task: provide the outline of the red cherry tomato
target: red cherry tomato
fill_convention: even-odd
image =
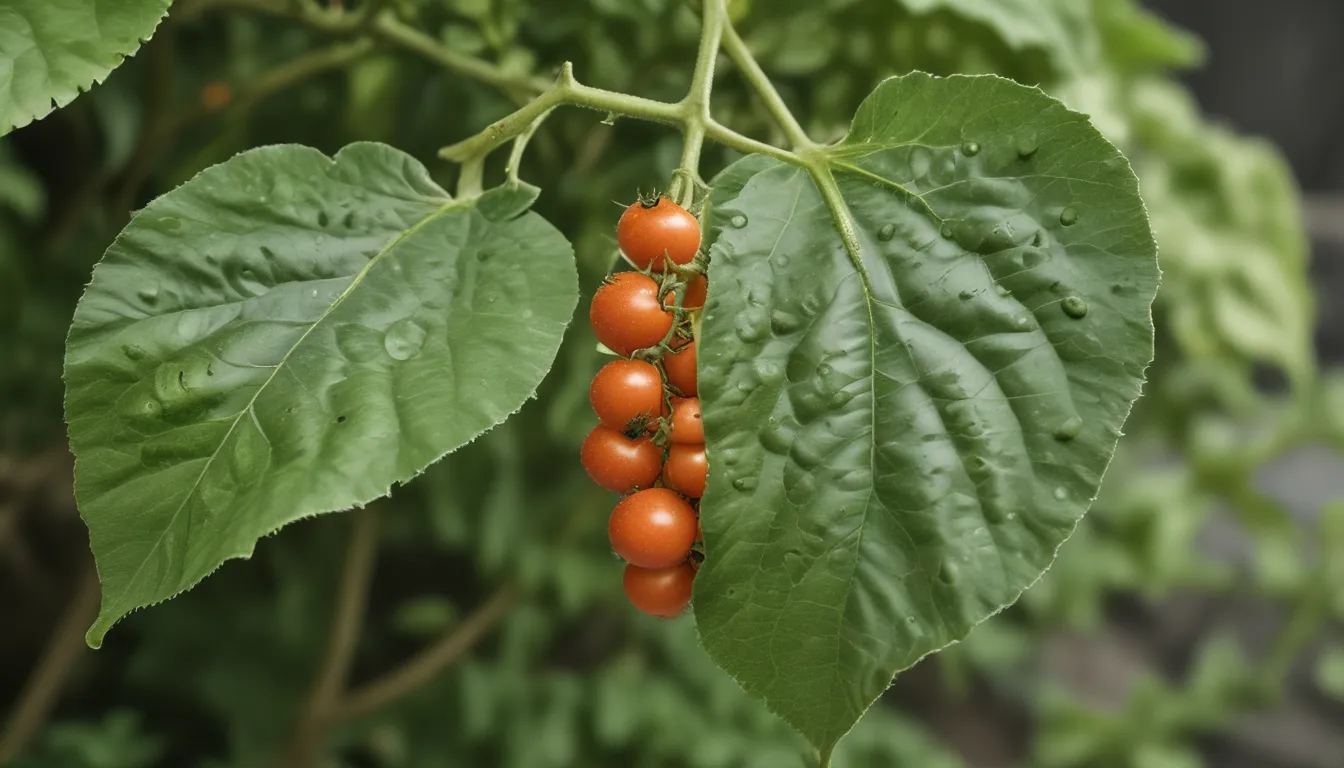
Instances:
[[[693,581],[696,574],[696,568],[688,561],[665,568],[649,569],[629,564],[624,568],[623,579],[624,591],[632,604],[644,613],[663,618],[674,618],[681,614],[691,599]]]
[[[686,297],[683,302],[683,308],[688,309],[698,309],[703,307],[706,299],[707,291],[707,278],[703,275],[699,275],[691,282],[686,291]]]
[[[698,396],[698,390],[696,346],[695,342],[690,342],[673,352],[663,357],[664,370],[667,376],[668,383],[674,387],[683,395],[689,397]]]
[[[667,568],[682,562],[688,557],[697,532],[697,518],[694,510],[688,502],[674,491],[664,488],[649,488],[624,498],[613,511],[609,520],[609,539],[616,553],[628,562],[643,568]]]
[[[667,486],[692,499],[700,499],[703,495],[707,480],[707,461],[704,445],[673,444],[670,449],[663,471],[663,479]]]
[[[672,398],[671,443],[692,445],[704,443],[704,434],[699,397],[689,398]]]
[[[648,276],[633,272],[623,272],[612,275],[597,291],[590,306],[590,320],[599,341],[618,354],[627,357],[637,350],[658,344],[672,327],[673,313],[662,306],[658,299],[658,284]]]
[[[662,377],[655,365],[639,360],[615,360],[599,369],[590,386],[590,402],[603,425],[624,432],[636,434],[665,414]]]
[[[696,256],[701,240],[700,224],[695,217],[669,198],[660,198],[651,206],[639,201],[631,204],[622,215],[617,228],[617,241],[621,250],[636,267],[661,272],[665,267],[665,256],[677,264],[686,265]]]
[[[662,451],[652,441],[651,437],[646,435],[633,439],[627,437],[620,431],[599,424],[586,436],[581,449],[581,461],[589,476],[600,486],[616,493],[628,493],[637,488],[646,488],[653,485],[658,476],[662,461]]]

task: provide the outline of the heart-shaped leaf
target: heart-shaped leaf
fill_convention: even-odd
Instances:
[[[915,74],[886,81],[861,105],[847,139],[804,157],[806,168],[755,155],[730,167],[714,182],[711,203],[711,291],[699,344],[700,388],[711,474],[701,510],[708,557],[696,583],[695,607],[704,646],[720,665],[827,753],[902,668],[966,635],[974,625],[1008,605],[1039,577],[1092,501],[1154,349],[1150,311],[1158,276],[1153,239],[1129,164],[1085,119],[1036,89],[991,76],[941,79]]]
[[[0,136],[69,103],[80,93],[105,77],[150,36],[166,13],[171,0],[7,0],[0,7]]]
[[[505,419],[530,397],[551,365],[578,298],[572,250],[561,234],[528,208],[536,190],[522,186],[497,189],[471,200],[452,200],[413,158],[387,146],[357,143],[330,159],[312,149],[284,145],[247,152],[209,170],[140,211],[107,252],[75,314],[66,359],[67,414],[76,464],[76,495],[91,538],[103,587],[103,606],[87,638],[96,647],[111,624],[128,612],[187,590],[227,559],[250,555],[256,540],[299,518],[365,504]]]

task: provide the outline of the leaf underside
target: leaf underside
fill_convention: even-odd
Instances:
[[[6,0],[0,7],[0,136],[71,102],[77,95],[103,79],[154,32],[172,0]]]
[[[704,647],[720,665],[827,754],[900,669],[966,635],[973,626],[1012,602],[1041,575],[1092,501],[1154,349],[1150,310],[1158,278],[1154,242],[1129,164],[1085,119],[1039,91],[994,76],[939,78],[916,74],[884,81],[860,107],[848,138],[825,150],[823,171],[837,191],[830,207],[809,171],[762,156],[748,157],[722,172],[711,190],[711,290],[699,345],[700,391],[711,467],[701,517],[708,557],[695,585],[695,609]]]
[[[413,158],[387,146],[356,143],[330,159],[308,147],[276,146],[247,152],[205,172],[141,210],[108,250],[74,316],[66,359],[67,416],[76,465],[76,496],[89,533],[103,587],[103,605],[87,639],[94,647],[121,615],[185,591],[229,558],[248,556],[258,539],[299,518],[365,504],[503,420],[531,396],[550,366],[578,298],[572,249],[560,233],[528,209],[536,190],[525,187],[499,188],[467,202],[452,200]]]

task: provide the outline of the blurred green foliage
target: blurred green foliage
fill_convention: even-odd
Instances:
[[[1322,586],[1344,583],[1344,517],[1331,508],[1310,531],[1253,484],[1256,469],[1303,444],[1344,447],[1344,379],[1317,373],[1298,200],[1288,169],[1269,146],[1207,122],[1170,72],[1199,62],[1201,45],[1125,0],[890,0],[736,0],[730,8],[745,37],[813,136],[839,137],[859,101],[882,76],[913,70],[999,73],[1048,90],[1091,117],[1133,160],[1157,232],[1165,278],[1157,305],[1158,357],[1100,498],[1051,571],[1014,607],[938,657],[935,687],[969,707],[983,686],[1031,723],[1019,763],[1047,768],[1203,766],[1197,737],[1231,727],[1241,713],[1274,703],[1289,668],[1324,622],[1344,619],[1344,603]],[[519,416],[428,471],[379,506],[382,554],[354,675],[365,680],[462,618],[504,581],[522,584],[528,597],[472,655],[413,696],[332,734],[334,765],[420,767],[675,766],[801,766],[802,742],[706,660],[691,619],[662,623],[629,612],[602,528],[612,500],[578,472],[577,447],[588,426],[587,381],[600,362],[587,323],[574,322],[553,373]],[[152,41],[105,83],[47,119],[0,141],[0,451],[17,456],[62,444],[60,364],[65,327],[92,265],[133,208],[239,150],[268,143],[300,142],[330,153],[354,139],[382,140],[432,162],[436,148],[471,134],[511,109],[512,97],[392,49],[300,83],[276,97],[231,106],[159,133],[165,116],[196,114],[203,87],[219,80],[238,88],[323,42],[300,26],[235,10],[197,15],[180,6]],[[19,765],[25,768],[264,765],[285,737],[320,656],[347,523],[335,516],[294,526],[176,601],[130,617]],[[686,88],[698,33],[696,16],[681,0],[398,0],[405,17],[455,50],[543,77],[569,59],[585,83],[676,100]],[[1267,651],[1241,651],[1232,640],[1207,644],[1181,674],[1146,673],[1119,707],[1091,707],[1045,670],[1054,637],[1106,632],[1117,599],[1157,605],[1177,592],[1242,593],[1277,601],[1294,617]],[[586,295],[614,261],[615,201],[665,183],[678,160],[679,137],[662,129],[569,110],[549,121],[534,141],[522,176],[544,190],[537,208],[575,243]],[[888,701],[874,707],[838,750],[836,766],[961,766],[956,747],[934,735],[901,678]],[[713,107],[721,122],[770,140],[769,120],[725,62]],[[1251,542],[1247,567],[1199,554],[1199,537],[1214,520],[1234,520]],[[1339,697],[1344,664],[1336,647],[1317,666],[1321,690]],[[706,147],[707,175],[733,159],[731,152]],[[1251,378],[1267,370],[1287,382],[1267,395]]]

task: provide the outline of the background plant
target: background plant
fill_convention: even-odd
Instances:
[[[1197,758],[1190,740],[1267,701],[1317,625],[1340,610],[1325,589],[1339,544],[1338,515],[1327,509],[1316,532],[1304,532],[1251,482],[1255,468],[1302,443],[1339,442],[1339,396],[1314,369],[1302,243],[1291,182],[1272,151],[1205,124],[1164,73],[1195,61],[1198,46],[1123,2],[1029,4],[1005,14],[986,3],[908,3],[729,7],[749,43],[816,138],[841,135],[860,99],[882,75],[918,68],[937,73],[992,71],[1044,86],[1085,112],[1133,159],[1161,247],[1165,281],[1157,309],[1159,357],[1101,500],[1057,565],[1021,604],[939,659],[953,679],[991,685],[1005,700],[1037,702],[1033,761],[1045,765],[1188,763]],[[677,3],[582,8],[540,19],[526,3],[420,4],[396,9],[409,21],[367,37],[313,9],[272,20],[264,3],[235,7],[177,7],[151,43],[106,83],[23,135],[6,167],[0,267],[6,274],[6,396],[7,514],[69,503],[20,486],[45,466],[60,488],[59,364],[64,327],[91,264],[133,207],[243,148],[292,140],[332,153],[351,140],[379,139],[430,160],[450,125],[455,139],[506,113],[566,58],[593,85],[675,102],[686,91],[699,30],[697,16]],[[690,627],[638,623],[622,609],[599,526],[609,500],[569,469],[586,421],[586,379],[600,363],[586,329],[575,325],[537,399],[520,415],[422,476],[377,511],[380,558],[353,677],[372,680],[420,645],[412,639],[499,622],[477,652],[412,695],[333,731],[331,746],[343,759],[392,765],[513,764],[787,765],[800,759],[786,728],[745,699],[698,651]],[[37,764],[178,764],[205,759],[242,766],[270,759],[290,735],[327,635],[346,522],[323,519],[265,541],[250,564],[233,564],[187,597],[128,620],[121,662],[102,661],[88,713],[118,705],[106,718],[79,716],[49,726],[26,759]],[[1049,679],[1021,671],[1062,628],[1095,629],[1113,595],[1251,588],[1296,611],[1266,655],[1247,663],[1225,644],[1211,645],[1191,674],[1138,689],[1130,707],[1092,717],[1040,689]],[[557,112],[534,137],[523,176],[547,190],[537,207],[574,241],[585,296],[611,263],[612,199],[671,175],[682,155],[675,134],[625,120],[604,127],[583,113]],[[885,707],[869,712],[836,764],[949,761],[906,715]],[[1245,575],[1187,555],[1206,519],[1227,509],[1255,537]],[[727,66],[714,89],[718,121],[783,144]],[[1250,379],[1257,366],[1280,371],[1288,385],[1273,397],[1260,394]],[[728,153],[706,144],[706,167],[727,164]]]

